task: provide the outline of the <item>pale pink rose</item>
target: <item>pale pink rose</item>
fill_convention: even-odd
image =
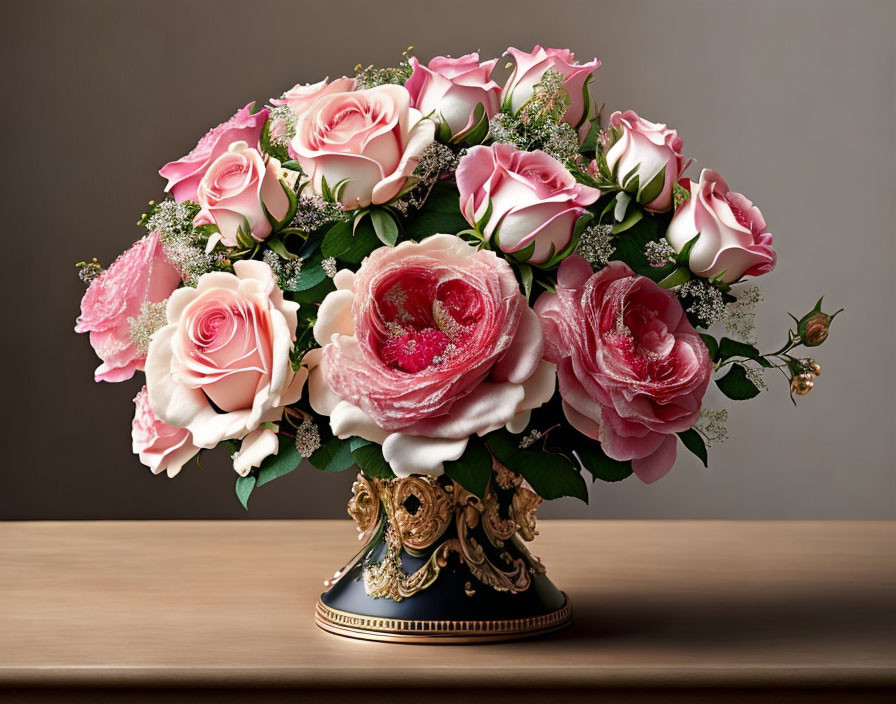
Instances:
[[[133,400],[135,404],[135,414],[132,424],[132,451],[139,456],[140,461],[156,475],[165,470],[170,478],[176,476],[184,465],[199,452],[199,448],[193,445],[190,431],[184,428],[179,428],[168,425],[158,419],[153,412],[148,402],[146,385],[144,386]]]
[[[180,274],[165,258],[160,241],[160,233],[156,231],[144,237],[116,259],[99,277],[92,281],[81,301],[81,313],[74,330],[79,333],[90,333],[90,343],[103,363],[95,370],[95,380],[114,382],[130,379],[135,372],[144,368],[145,357],[131,339],[129,320],[138,316],[144,303],[158,303],[166,300],[181,282]]]
[[[340,200],[345,207],[354,208],[386,203],[397,196],[415,168],[424,149],[433,142],[435,125],[410,106],[410,95],[403,86],[383,85],[371,89],[325,95],[314,101],[299,120],[290,150],[310,179],[311,190],[318,195],[323,195],[323,181],[333,190],[341,182],[348,180]]]
[[[700,234],[689,253],[689,267],[694,274],[703,277],[719,277],[723,283],[732,283],[744,276],[756,276],[772,271],[776,262],[776,252],[772,249],[773,235],[766,231],[766,224],[759,209],[741,194],[729,191],[727,182],[715,171],[704,169],[697,184],[690,183],[691,198],[679,208],[669,226],[666,237],[674,249],[680,252],[687,243]]]
[[[267,214],[279,221],[283,220],[289,211],[290,202],[281,179],[285,177],[279,161],[271,156],[266,160],[259,151],[240,141],[234,143],[211,164],[199,185],[197,192],[197,199],[201,209],[194,219],[194,225],[214,224],[220,229],[220,238],[210,239],[210,247],[219,239],[227,246],[234,247],[239,244],[238,237],[239,229],[248,227],[248,233],[255,241],[263,241],[273,230]]]
[[[234,263],[235,274],[214,271],[199,278],[196,288],[183,287],[170,297],[167,309],[168,325],[153,335],[146,364],[146,372],[149,402],[157,417],[169,425],[190,429],[195,446],[213,448],[222,440],[243,438],[263,424],[280,420],[284,407],[298,401],[307,374],[305,370],[293,371],[290,356],[296,330],[298,305],[285,299],[269,266],[261,261],[245,260]]]
[[[645,482],[654,482],[670,470],[676,457],[677,433],[689,429],[696,420],[714,367],[704,344],[688,320],[674,292],[663,289],[648,278],[635,275],[623,262],[613,262],[596,274],[584,259],[573,255],[560,264],[556,293],[543,293],[534,306],[544,326],[546,359],[557,364],[559,387],[567,420],[583,434],[600,442],[605,453],[614,460],[631,460],[634,473]]]
[[[348,92],[353,91],[356,81],[352,78],[343,77],[330,82],[325,80],[312,84],[297,84],[292,88],[284,93],[280,99],[272,99],[271,103],[276,106],[288,105],[292,112],[300,115],[309,107],[311,103],[319,97],[333,93]]]
[[[586,83],[591,75],[600,65],[600,61],[596,59],[584,64],[577,64],[573,53],[565,49],[545,49],[536,44],[532,52],[526,52],[513,48],[508,48],[507,53],[513,56],[515,63],[513,71],[502,91],[502,105],[515,114],[533,94],[535,88],[547,70],[552,69],[565,77],[564,85],[571,102],[564,116],[564,121],[574,126],[579,126],[588,116],[589,101],[585,97]]]
[[[461,159],[456,174],[462,214],[473,227],[488,215],[481,232],[488,238],[494,237],[502,250],[541,265],[571,246],[577,220],[600,196],[600,190],[580,184],[562,164],[542,151],[519,151],[509,145],[498,143],[489,147],[475,146]]]
[[[312,84],[297,84],[278,99],[272,99],[271,104],[275,106],[287,105],[294,115],[299,116],[305,112],[312,102],[319,97],[333,93],[354,91],[355,82],[353,78],[342,77],[331,82],[325,80]],[[283,138],[287,132],[287,121],[281,117],[274,116],[271,120],[270,129],[270,136],[276,138]]]
[[[502,426],[520,433],[528,423],[530,411],[550,399],[555,387],[554,365],[542,361],[543,338],[538,318],[524,300],[510,265],[490,251],[478,250],[454,235],[434,235],[419,243],[408,242],[375,250],[356,273],[340,270],[335,279],[337,288],[321,304],[313,334],[322,348],[310,351],[303,362],[311,368],[309,399],[314,411],[330,417],[332,433],[341,438],[357,436],[382,444],[384,456],[399,477],[414,473],[442,473],[444,461],[460,458],[471,435],[483,435]]]
[[[633,111],[629,110],[625,112],[614,112],[609,119],[610,129],[618,134],[618,138],[606,154],[607,165],[616,176],[623,189],[635,193],[637,201],[649,211],[662,212],[670,210],[673,205],[673,188],[691,161],[681,156],[683,143],[677,132],[663,124],[654,123],[641,118]]]
[[[166,164],[159,172],[162,177],[168,179],[165,191],[170,192],[177,202],[196,200],[198,184],[214,160],[228,149],[232,142],[243,141],[252,146],[256,146],[269,115],[269,110],[265,108],[254,114],[250,113],[254,103],[250,103],[239,110],[228,120],[209,131],[189,154],[176,161]]]
[[[501,87],[490,78],[498,58],[480,64],[478,53],[472,53],[459,58],[435,57],[424,67],[414,56],[408,60],[414,72],[404,85],[411,95],[411,105],[425,115],[433,115],[447,124],[453,136],[462,133],[474,126],[474,113],[478,104],[482,104],[487,118],[491,118],[499,111]]]

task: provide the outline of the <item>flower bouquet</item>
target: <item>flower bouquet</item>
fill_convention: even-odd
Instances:
[[[251,103],[205,135],[189,154],[162,167],[168,198],[151,204],[138,223],[149,232],[105,270],[95,261],[79,264],[87,287],[75,330],[87,334],[101,361],[94,378],[117,383],[144,371],[132,428],[134,453],[154,472],[175,476],[201,451],[223,445],[233,458],[238,499],[246,506],[253,491],[298,467],[303,458],[324,472],[361,469],[348,508],[359,527],[362,549],[334,578],[318,606],[318,622],[333,632],[379,639],[467,639],[513,637],[559,628],[569,621],[569,603],[524,544],[535,535],[535,512],[541,501],[570,495],[587,501],[586,480],[656,482],[672,468],[680,447],[707,463],[707,446],[725,437],[725,410],[702,407],[711,382],[729,399],[746,400],[766,389],[765,372],[783,373],[792,396],[807,393],[821,369],[794,349],[822,344],[833,318],[818,304],[792,327],[779,350],[762,354],[753,340],[753,308],[761,296],[751,281],[775,268],[773,239],[758,208],[711,169],[686,179],[688,163],[677,131],[626,110],[602,120],[589,91],[598,60],[578,64],[570,51],[535,47],[532,52],[508,49],[510,74],[502,86],[492,78],[498,59],[436,57],[425,65],[407,52],[397,68],[358,67],[354,77],[295,86],[260,110]]]

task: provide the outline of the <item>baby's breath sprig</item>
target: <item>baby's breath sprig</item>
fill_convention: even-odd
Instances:
[[[380,68],[370,65],[365,68],[360,63],[355,68],[356,89],[366,89],[389,84],[403,85],[411,77],[412,69],[409,63],[410,54],[415,47],[409,46],[402,54],[402,59],[396,67],[386,67]]]
[[[288,226],[308,233],[319,229],[326,225],[343,219],[345,215],[345,210],[341,203],[326,200],[319,196],[304,193],[298,198],[296,214]]]
[[[565,79],[559,72],[549,68],[543,75],[539,83],[534,87],[532,96],[515,113],[501,112],[490,121],[490,136],[493,141],[508,144],[518,149],[541,149],[562,163],[573,164],[580,159],[578,134],[572,126],[562,121],[571,101],[564,85]]]
[[[150,232],[159,231],[163,250],[167,259],[180,273],[185,284],[194,285],[203,274],[215,271],[225,271],[231,269],[231,262],[226,253],[221,251],[205,252],[207,239],[194,228],[193,221],[199,210],[198,204],[190,201],[176,202],[172,199],[166,199],[160,203],[150,202],[150,210],[142,215],[140,222]]]
[[[574,253],[585,259],[592,267],[599,268],[606,266],[615,250],[611,225],[596,224],[588,227],[583,231]]]
[[[697,318],[700,326],[706,328],[723,319],[726,313],[726,304],[722,292],[706,280],[701,278],[688,280],[677,288],[677,293],[685,306],[685,310]]]
[[[693,428],[704,438],[707,448],[725,442],[729,436],[726,425],[728,420],[728,411],[724,409],[715,410],[704,407],[701,411]]]
[[[97,258],[93,258],[90,262],[85,261],[79,262],[75,265],[78,269],[78,277],[83,283],[88,285],[102,274],[103,268],[99,263]]]
[[[284,259],[273,250],[269,249],[263,253],[262,257],[263,261],[271,267],[272,271],[277,278],[280,287],[289,290],[294,289],[301,273],[302,265],[302,259],[297,257],[292,259]]]
[[[141,355],[147,354],[152,335],[167,324],[166,308],[167,301],[155,303],[148,301],[144,301],[141,306],[140,313],[135,317],[128,318],[129,337]]]

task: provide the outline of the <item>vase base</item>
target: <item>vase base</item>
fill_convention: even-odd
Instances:
[[[487,620],[411,620],[354,614],[334,609],[326,605],[322,600],[318,600],[315,618],[317,625],[325,631],[341,636],[373,641],[430,644],[454,644],[488,642],[522,639],[544,635],[567,627],[572,622],[572,613],[568,599],[564,593],[565,602],[561,608],[545,614],[520,618]]]

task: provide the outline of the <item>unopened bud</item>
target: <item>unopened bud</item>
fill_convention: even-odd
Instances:
[[[798,321],[797,331],[803,344],[808,347],[813,347],[821,345],[828,337],[831,323],[834,318],[842,309],[837,311],[833,314],[826,314],[821,309],[822,298],[819,300],[811,311]]]

